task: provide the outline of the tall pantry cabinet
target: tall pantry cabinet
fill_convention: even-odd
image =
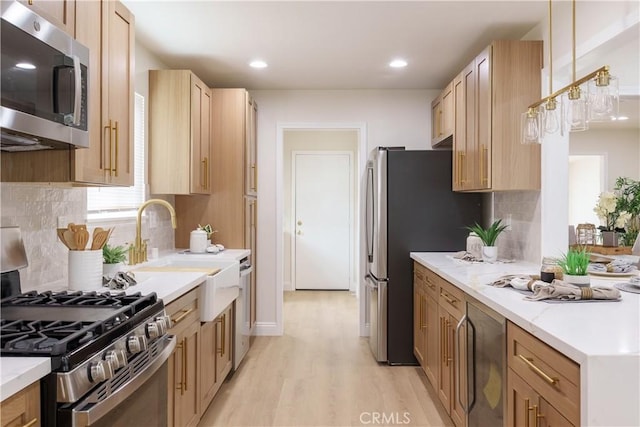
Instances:
[[[245,89],[211,89],[211,132],[212,138],[211,175],[211,196],[185,196],[175,195],[175,206],[179,220],[175,235],[176,247],[189,247],[190,232],[199,224],[210,224],[216,232],[211,239],[229,248],[246,248],[251,250],[251,263],[254,269],[251,275],[250,303],[251,309],[251,326],[255,325],[256,265],[257,206],[256,103]]]

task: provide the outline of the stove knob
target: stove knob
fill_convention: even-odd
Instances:
[[[156,318],[157,319],[155,320],[164,325],[165,330],[164,333],[171,329],[172,325],[171,317],[167,315],[163,315]]]
[[[160,326],[157,321],[156,323],[155,321],[149,323],[145,325],[145,332],[147,337],[152,340],[158,338],[161,334],[160,330]]]
[[[143,351],[147,350],[147,341],[145,336],[130,336],[127,340],[127,348],[129,352],[134,354]]]
[[[102,382],[110,378],[112,378],[114,373],[110,362],[104,360],[94,363],[90,364],[89,374],[89,378],[90,382],[95,383]]]
[[[114,370],[116,370],[127,365],[127,359],[125,350],[120,349],[111,350],[106,353],[104,359],[110,363]]]

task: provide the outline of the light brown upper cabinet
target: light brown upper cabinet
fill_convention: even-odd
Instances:
[[[149,134],[150,192],[156,194],[211,194],[211,90],[194,74],[189,70],[149,70]]]
[[[90,147],[66,150],[53,150],[23,153],[2,153],[2,181],[15,182],[34,182],[71,183],[82,186],[131,186],[134,182],[133,141],[134,54],[135,38],[134,17],[124,5],[117,1],[80,1],[75,4],[75,38],[90,49],[88,101],[88,127]],[[36,3],[68,3],[42,1]]]
[[[62,29],[70,35],[74,37],[75,26],[76,0],[19,0],[19,2],[27,6],[37,14],[41,16],[56,26]]]
[[[442,92],[433,100],[431,105],[432,117],[432,133],[431,142],[433,147],[437,147],[447,145],[451,142],[450,138],[453,134],[454,128],[454,111],[453,82],[448,84]]]
[[[540,145],[521,145],[520,140],[520,114],[533,102],[539,98],[541,89],[542,41],[495,41],[474,59],[453,82],[454,114],[453,165],[453,189],[459,191],[484,191],[535,190],[540,189]]]

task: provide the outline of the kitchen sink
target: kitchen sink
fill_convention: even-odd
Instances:
[[[232,302],[238,297],[240,284],[239,271],[239,262],[234,260],[207,259],[202,257],[195,258],[176,255],[147,263],[135,274],[143,280],[149,277],[148,274],[162,274],[162,272],[178,272],[190,269],[202,269],[204,273],[206,269],[221,269],[208,277],[199,287],[198,293],[200,312],[200,321],[205,322],[212,321]]]

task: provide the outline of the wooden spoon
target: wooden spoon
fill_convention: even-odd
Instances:
[[[102,248],[106,242],[108,237],[108,232],[107,230],[103,230],[97,233],[94,233],[94,236],[91,247],[92,250],[97,250]]]
[[[81,251],[85,250],[89,239],[89,233],[86,229],[86,226],[85,229],[78,229],[78,230],[75,234],[75,239],[77,250],[81,250]]]
[[[103,230],[104,229],[100,227],[96,227],[93,232],[92,237],[91,250],[95,250],[99,248],[97,247],[95,247],[96,238]]]
[[[64,240],[66,242],[66,246],[71,250],[77,250],[76,243],[75,233],[69,229],[66,229],[63,234]]]
[[[65,241],[64,232],[68,229],[64,228],[57,228],[57,235],[59,239],[65,246],[66,247],[70,249],[68,245],[66,239]]]

